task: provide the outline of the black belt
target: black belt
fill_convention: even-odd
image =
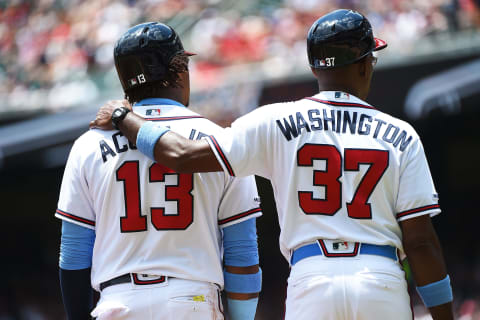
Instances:
[[[125,274],[112,279],[101,283],[100,286],[100,291],[101,291],[110,286],[120,284],[127,283],[131,283],[133,278],[133,283],[137,285],[145,285],[156,284],[165,282],[166,278],[165,276],[159,276],[158,279],[150,280],[145,280],[139,279],[138,274],[136,273],[128,273],[130,274]]]
[[[100,285],[100,289],[101,291],[107,287],[114,285],[131,282],[131,275],[129,274],[124,274],[124,275],[117,277],[107,281],[101,283]]]

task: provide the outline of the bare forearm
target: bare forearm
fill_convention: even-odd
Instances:
[[[166,132],[157,142],[154,149],[154,157],[156,161],[180,173],[207,172],[218,171],[222,171],[222,169],[206,140],[189,140],[173,132]],[[119,123],[119,128],[124,135],[131,143],[136,143],[138,133],[142,125],[147,122],[141,117],[131,112]]]
[[[415,281],[418,286],[423,286],[442,279],[446,277],[447,273],[441,249],[434,243],[439,240],[434,239],[430,239],[411,245],[405,246],[405,251],[407,255],[410,267],[411,267]]]
[[[160,138],[155,145],[154,156],[156,161],[180,173],[208,172],[221,171],[223,170],[206,140],[189,140],[173,132],[169,131]]]
[[[140,128],[146,121],[141,117],[132,112],[131,112],[126,115],[126,116],[119,124],[118,126],[122,133],[131,143],[135,144],[136,142],[138,132]]]
[[[429,310],[433,319],[438,320],[453,320],[454,318],[453,313],[452,302],[433,307],[429,308]]]
[[[424,216],[401,222],[402,230],[404,234],[404,238],[403,245],[417,286],[421,287],[439,282],[447,277],[447,271],[443,255],[439,241],[428,216]],[[451,301],[440,305],[428,308],[434,320],[454,319]]]
[[[446,268],[441,250],[434,242],[439,240],[433,239],[429,242],[420,244],[416,246],[406,249],[407,256],[415,281],[418,286],[423,286],[444,279],[447,275]],[[446,303],[441,305],[429,308],[432,317],[436,320],[453,319],[452,304],[450,303]]]

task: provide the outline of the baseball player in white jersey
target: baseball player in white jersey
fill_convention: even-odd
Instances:
[[[99,302],[91,314],[98,319],[223,319],[223,311],[219,291],[225,288],[228,292],[230,319],[254,319],[261,276],[258,266],[258,250],[256,245],[255,218],[261,215],[254,177],[233,178],[223,173],[178,173],[147,158],[117,130],[104,131],[92,129],[75,141],[65,169],[56,216],[64,221],[60,266],[62,271],[89,268],[91,258],[91,286],[101,293]],[[172,85],[175,81],[162,74],[169,82],[168,88],[151,89],[168,98],[140,98],[146,94],[144,87],[126,88],[131,100],[135,101],[133,112],[154,124],[161,124],[192,140],[199,139],[203,136],[221,134],[221,128],[185,107],[188,102],[188,86],[183,75],[178,80],[179,87]],[[188,60],[178,37],[170,27],[157,23],[146,23],[130,29],[119,41],[114,52],[120,78],[125,80],[125,68],[132,68],[130,64],[145,59],[141,50],[132,59],[131,52],[118,52],[134,46],[132,41],[139,30],[149,38],[151,47],[169,54],[174,50],[169,66],[170,71],[182,63],[186,67]],[[76,248],[68,248],[69,237],[92,230],[91,243],[93,250],[84,262],[79,263]],[[76,296],[69,292],[78,280],[63,279],[62,288],[69,319],[86,319],[85,315],[74,314]],[[146,82],[153,78],[154,74],[145,76]],[[234,283],[240,280],[245,283],[240,287]],[[225,250],[225,273],[222,259]],[[244,259],[237,264],[238,257]]]
[[[182,164],[174,168],[178,171],[224,171],[232,176],[260,175],[271,180],[275,196],[281,229],[280,242],[282,253],[291,265],[286,302],[286,319],[412,319],[409,296],[400,258],[408,258],[419,294],[435,319],[453,319],[451,286],[438,240],[429,218],[441,211],[421,141],[413,128],[405,122],[385,114],[364,101],[367,96],[376,59],[372,52],[385,48],[387,43],[374,37],[368,20],[356,11],[336,10],[318,19],[311,28],[308,37],[308,52],[310,65],[319,85],[320,94],[297,101],[263,106],[238,119],[219,136],[210,136],[201,141],[191,142],[164,128],[156,128],[156,132],[148,131],[149,125],[134,116],[124,119],[120,126],[142,151],[166,165]],[[120,101],[103,107],[92,125],[100,127],[110,119],[104,115],[111,114]],[[193,160],[193,154],[203,155]]]

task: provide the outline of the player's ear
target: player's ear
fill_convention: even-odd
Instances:
[[[356,62],[357,68],[357,70],[360,77],[363,78],[367,76],[368,70],[367,66],[368,60],[369,59],[363,58],[365,59],[361,59],[357,64]]]
[[[312,73],[316,79],[317,77],[318,79],[318,70],[314,68],[310,68]]]

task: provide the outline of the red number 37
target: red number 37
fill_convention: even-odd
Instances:
[[[334,215],[342,206],[342,185],[340,181],[342,174],[342,158],[341,154],[335,146],[331,145],[310,144],[306,144],[299,149],[297,156],[297,163],[300,167],[304,166],[313,167],[313,160],[326,160],[326,167],[325,171],[313,170],[313,186],[325,186],[325,199],[318,199],[313,197],[313,192],[309,191],[299,191],[298,195],[300,207],[307,214]],[[375,187],[388,167],[389,159],[388,151],[383,150],[365,149],[344,149],[343,171],[359,171],[361,164],[369,165],[369,167],[359,183],[355,192],[352,200],[346,204],[348,215],[349,217],[359,219],[372,219],[371,206],[368,201]]]

